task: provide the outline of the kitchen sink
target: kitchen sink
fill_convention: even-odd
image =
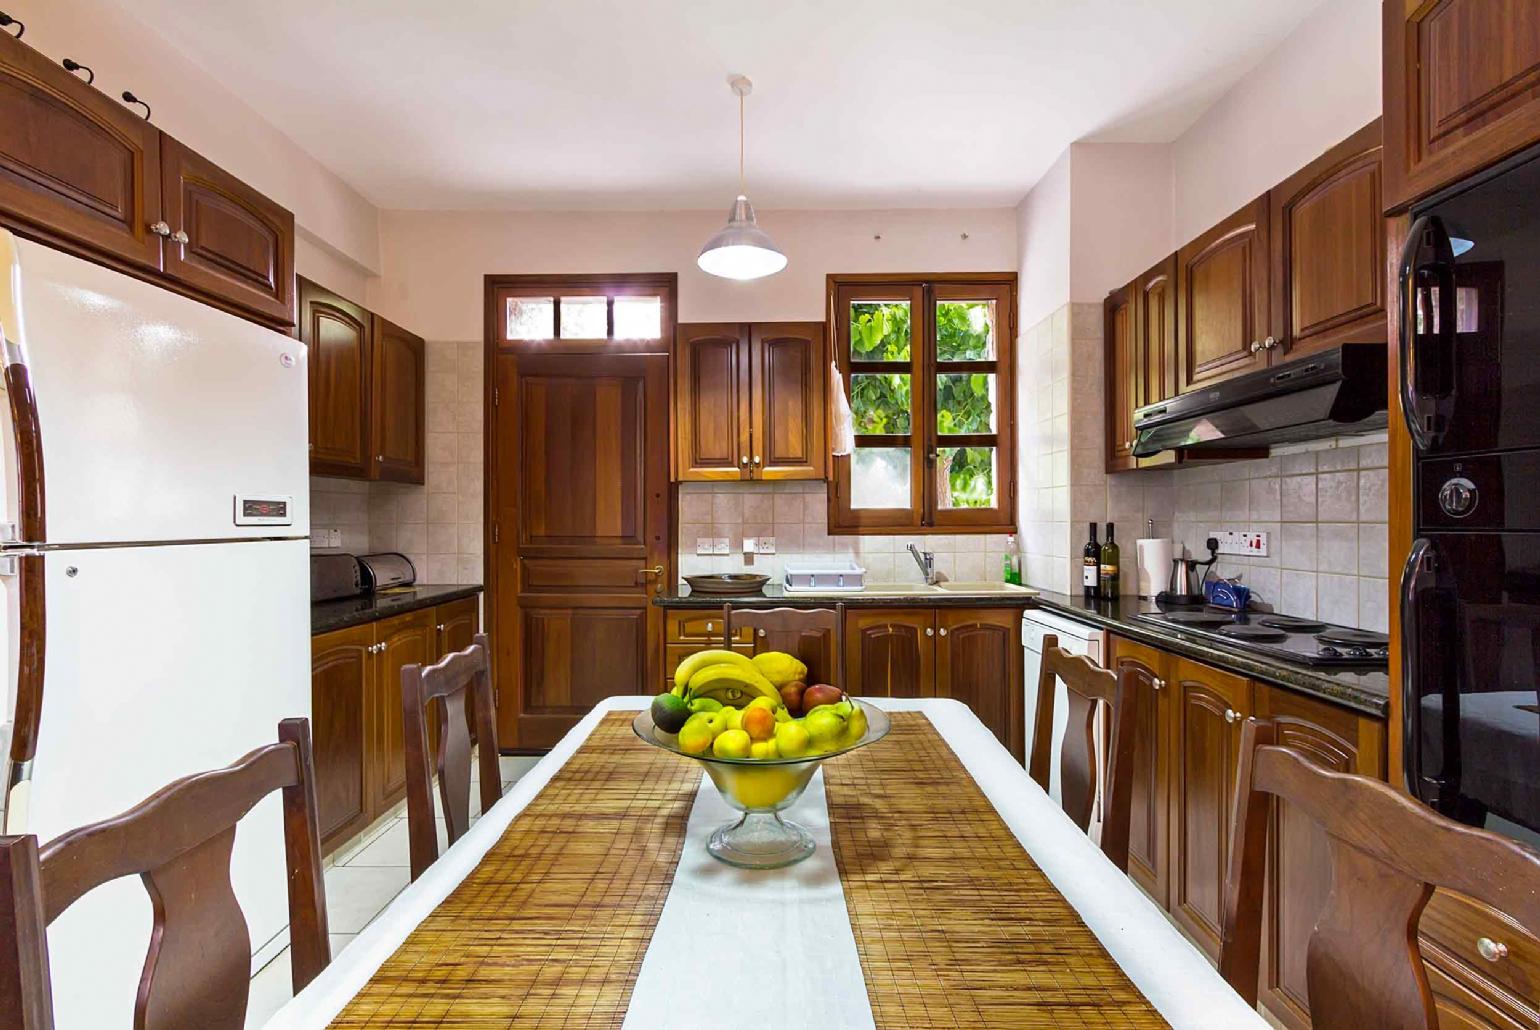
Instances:
[[[1024,586],[997,581],[947,581],[939,584],[935,589],[943,592],[975,594],[1017,594],[1036,595],[1038,591]]]
[[[870,583],[865,585],[859,594],[870,595],[881,595],[912,596],[939,593],[940,587],[916,583]]]

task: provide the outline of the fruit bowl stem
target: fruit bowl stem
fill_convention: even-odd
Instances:
[[[796,823],[782,819],[778,812],[747,811],[736,821],[721,827],[713,833],[708,843],[709,852],[720,861],[743,868],[765,869],[789,866],[810,857],[816,847],[808,831]]]

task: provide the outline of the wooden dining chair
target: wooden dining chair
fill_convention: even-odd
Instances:
[[[1098,783],[1103,783],[1103,816],[1100,845],[1104,853],[1121,871],[1127,871],[1130,826],[1133,761],[1133,700],[1137,682],[1131,669],[1116,674],[1079,655],[1073,655],[1059,646],[1056,635],[1049,634],[1043,640],[1033,739],[1029,759],[1029,774],[1045,791],[1049,789],[1056,682],[1065,683],[1068,708],[1068,724],[1060,756],[1061,806],[1083,832],[1089,829]],[[1110,737],[1105,781],[1100,778],[1095,743],[1095,714],[1099,705],[1107,706]]]
[[[117,878],[139,874],[153,902],[152,933],[135,1003],[135,1030],[171,1030],[188,1027],[242,1030],[250,987],[251,940],[230,881],[230,862],[237,824],[264,796],[281,789],[287,871],[292,983],[296,994],[330,963],[330,953],[308,719],[286,719],[278,724],[278,742],[258,748],[228,767],[179,779],[122,814],[70,831],[39,847],[35,835],[0,837],[0,1009],[0,1024],[46,1030],[54,1025],[46,927],[90,890]]]
[[[1279,745],[1276,722],[1252,718],[1244,724],[1233,811],[1234,829],[1225,888],[1219,970],[1249,1005],[1257,1001],[1271,800],[1278,797],[1322,827],[1327,839],[1332,870],[1331,890],[1310,936],[1305,958],[1311,1021],[1318,1027],[1434,1028],[1439,1024],[1418,944],[1418,921],[1435,887],[1455,891],[1497,908],[1532,933],[1540,930],[1540,854],[1507,837],[1454,822],[1377,779],[1326,769],[1296,750]]]
[[[439,857],[431,787],[433,776],[437,774],[449,845],[455,843],[469,828],[471,744],[466,698],[469,691],[476,719],[480,773],[481,812],[486,813],[502,796],[495,719],[486,635],[476,634],[471,645],[426,667],[416,664],[404,666],[401,673],[405,746],[409,852],[412,880],[417,879]],[[439,705],[436,762],[428,742],[429,708]]]
[[[729,603],[723,606],[724,647],[732,647],[734,627],[750,627],[755,635],[754,651],[780,651],[793,655],[809,667],[809,683],[824,682],[845,690],[845,653],[843,633],[845,606],[838,603],[833,609],[753,608],[735,608]]]

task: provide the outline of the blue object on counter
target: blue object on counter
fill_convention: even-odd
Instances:
[[[1204,587],[1205,598],[1210,605],[1243,612],[1248,608],[1251,594],[1251,589],[1236,579],[1215,579],[1205,580]]]

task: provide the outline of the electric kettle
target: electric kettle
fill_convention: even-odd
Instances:
[[[1157,596],[1157,601],[1175,605],[1201,605],[1205,603],[1203,583],[1209,569],[1217,561],[1218,540],[1211,537],[1204,542],[1209,552],[1207,560],[1202,561],[1189,557],[1172,558],[1172,569],[1167,591]]]

